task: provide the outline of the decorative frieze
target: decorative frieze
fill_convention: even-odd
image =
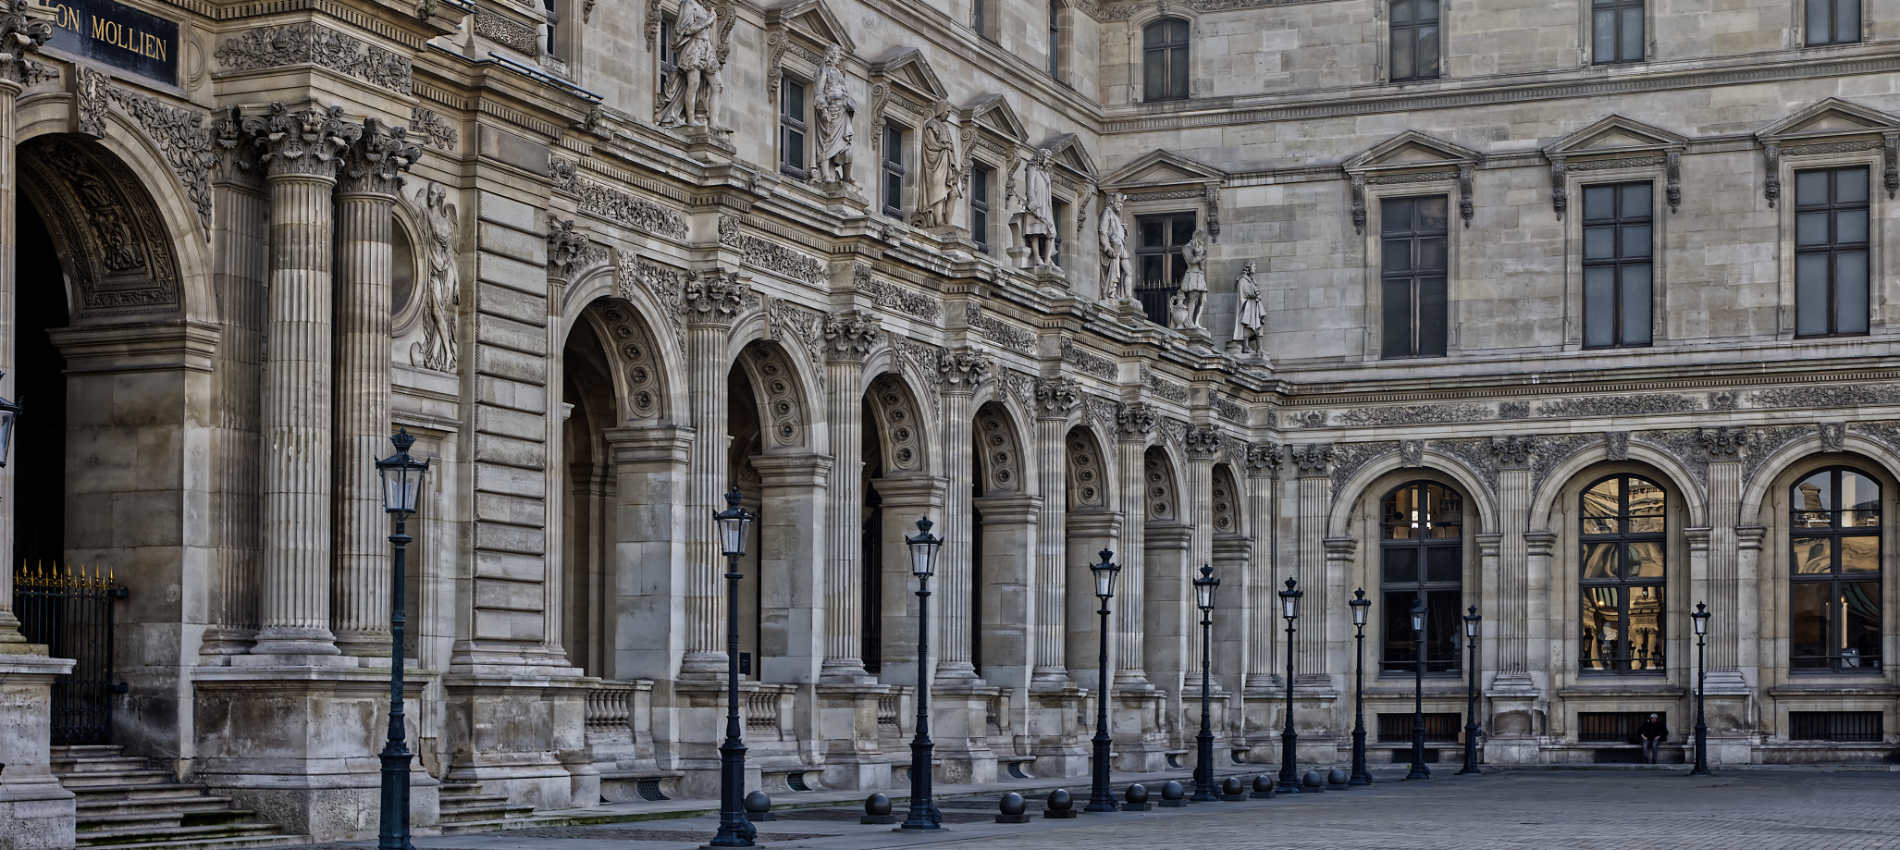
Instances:
[[[1473,403],[1455,403],[1451,404],[1424,404],[1352,409],[1339,414],[1336,418],[1339,426],[1405,425],[1473,421],[1490,418],[1493,409],[1486,405]]]
[[[1540,402],[1534,407],[1539,418],[1576,418],[1596,416],[1626,416],[1686,412],[1702,409],[1696,399],[1680,394],[1666,393],[1623,396],[1574,396]]]
[[[1397,441],[1377,441],[1362,443],[1347,443],[1331,447],[1331,458],[1330,475],[1336,492],[1361,468],[1373,459],[1398,452],[1401,444]],[[1304,461],[1300,461],[1302,476],[1319,473],[1310,473]]]
[[[680,239],[687,235],[687,223],[684,216],[653,202],[577,175],[570,182],[578,199],[578,211],[598,216],[638,232]]]
[[[1539,437],[1532,464],[1533,493],[1539,487],[1555,467],[1580,451],[1585,451],[1592,444],[1602,445],[1603,438],[1598,435],[1575,434],[1550,437]]]
[[[738,218],[733,216],[721,216],[718,225],[720,243],[739,249],[745,264],[809,284],[817,285],[824,277],[824,265],[816,259],[757,236],[745,233]]]
[[[1112,381],[1116,375],[1116,366],[1113,360],[1091,352],[1075,344],[1071,337],[1063,337],[1060,342],[1060,355],[1063,362],[1071,364],[1084,373]]]
[[[622,299],[632,299],[635,289],[644,290],[660,305],[681,305],[684,301],[684,288],[688,273],[683,270],[659,264],[631,254],[623,254],[618,258],[614,272],[616,289]],[[680,309],[669,309],[665,311],[677,339],[685,340],[684,315]]]
[[[1218,417],[1223,420],[1231,423],[1243,425],[1246,423],[1246,409],[1238,403],[1223,396],[1217,396],[1213,401],[1213,407]]]
[[[941,303],[937,298],[875,277],[869,267],[861,265],[854,270],[854,286],[858,292],[870,298],[874,304],[909,317],[937,324],[941,315]]]
[[[1188,389],[1186,385],[1171,381],[1159,375],[1148,370],[1144,366],[1143,371],[1143,382],[1147,389],[1160,398],[1171,401],[1185,403],[1188,399]]]
[[[1007,350],[1025,355],[1034,353],[1035,334],[981,311],[974,304],[969,309],[968,321],[969,327],[981,337],[989,340]]]
[[[1429,449],[1458,459],[1484,482],[1484,487],[1490,492],[1496,492],[1498,472],[1502,459],[1494,447],[1499,440],[1517,440],[1525,444],[1525,461],[1528,461],[1530,437],[1507,437],[1503,438],[1467,438],[1429,441]],[[1525,462],[1520,460],[1518,467],[1522,467]]]
[[[1675,458],[1699,482],[1706,485],[1710,458],[1702,438],[1704,429],[1674,429],[1670,430],[1641,432],[1635,436],[1638,440],[1661,449],[1666,454]]]
[[[511,49],[532,56],[538,55],[538,36],[536,28],[489,10],[481,10],[476,13],[474,31],[476,35],[486,38]]]
[[[427,146],[444,151],[452,151],[457,143],[459,134],[455,127],[446,119],[434,111],[420,106],[414,106],[412,110],[408,128],[419,136]]]
[[[243,72],[310,64],[353,77],[399,94],[410,94],[412,89],[412,62],[409,58],[310,21],[246,30],[221,42],[215,52],[216,59],[226,70]]]
[[[1744,438],[1742,455],[1743,461],[1743,477],[1745,481],[1752,480],[1766,460],[1790,444],[1814,434],[1817,427],[1812,424],[1791,425],[1748,428]]]
[[[195,109],[182,108],[165,103],[151,96],[124,89],[105,80],[102,84],[104,99],[117,107],[126,117],[130,118],[163,155],[167,165],[179,180],[198,215],[207,238],[210,232],[212,209],[210,171],[216,160],[212,138],[206,129],[205,114]]]

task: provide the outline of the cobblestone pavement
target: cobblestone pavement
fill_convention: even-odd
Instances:
[[[761,844],[780,849],[881,850],[892,848],[1076,850],[1108,848],[1239,850],[1297,848],[1405,850],[1538,848],[1669,848],[1673,850],[1736,850],[1900,848],[1900,772],[1809,769],[1744,769],[1693,779],[1676,770],[1522,770],[1459,778],[1446,771],[1425,782],[1382,781],[1369,788],[1230,803],[1206,803],[1142,813],[1084,814],[1073,820],[1034,819],[1027,825],[989,823],[993,800],[945,800],[945,831],[926,834],[893,832],[891,827],[858,824],[855,811],[842,808],[782,811],[780,820],[759,824]],[[699,818],[418,838],[417,850],[683,850],[703,845],[716,829],[716,818]],[[1075,785],[1078,810],[1086,797],[1086,784]]]

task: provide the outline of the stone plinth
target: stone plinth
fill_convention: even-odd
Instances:
[[[73,670],[74,660],[48,658],[43,645],[18,643],[0,644],[0,737],[0,801],[0,850],[35,850],[72,847],[75,839],[75,797],[50,773],[50,701],[52,680]]]
[[[1168,702],[1166,693],[1149,685],[1116,689],[1109,714],[1110,732],[1117,755],[1115,765],[1118,769],[1133,772],[1154,772],[1168,769],[1167,757],[1170,746],[1164,716]]]
[[[1485,726],[1484,757],[1488,764],[1532,764],[1540,761],[1538,738],[1548,729],[1545,709],[1538,690],[1528,676],[1510,677],[1502,675],[1493,680],[1492,685],[1485,693],[1491,712]]]
[[[893,690],[891,686],[873,683],[817,685],[817,736],[824,755],[822,782],[827,789],[868,789],[889,787],[891,779],[891,757],[882,752],[877,734],[879,701]]]
[[[997,778],[997,758],[989,744],[989,712],[1002,692],[1002,688],[960,684],[933,686],[931,690],[931,736],[935,744],[934,752],[937,762],[934,775],[937,781],[952,784],[994,782]]]
[[[718,798],[720,791],[721,760],[718,748],[724,737],[726,726],[726,687],[723,675],[718,682],[683,681],[677,684],[674,691],[679,736],[677,768],[683,773],[678,787],[683,796],[700,798]],[[760,689],[759,683],[742,679],[739,683],[742,735],[750,749],[753,744],[744,723],[745,702]],[[760,787],[763,779],[759,761],[749,752],[742,786],[749,789]]]
[[[1088,692],[1072,684],[1050,687],[1032,686],[1029,696],[1029,731],[1033,752],[1036,756],[1036,776],[1041,777],[1086,776],[1091,770],[1088,736],[1092,728],[1085,730],[1081,721],[1082,710]]]

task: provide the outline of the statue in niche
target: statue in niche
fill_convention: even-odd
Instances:
[[[1030,267],[1052,266],[1058,231],[1053,209],[1052,180],[1050,169],[1051,151],[1045,148],[1038,150],[1034,158],[1024,166],[1024,183],[1025,189],[1022,231]]]
[[[921,140],[922,175],[920,184],[921,202],[914,223],[922,228],[950,227],[954,221],[953,205],[963,194],[963,176],[958,148],[957,130],[951,119],[952,106],[946,102],[938,105],[933,116],[923,124]]]
[[[1098,241],[1102,264],[1102,291],[1105,297],[1111,296],[1116,299],[1127,299],[1133,274],[1132,263],[1127,242],[1127,226],[1121,212],[1126,199],[1122,193],[1110,193],[1099,222]]]
[[[845,76],[841,69],[842,49],[835,45],[827,48],[817,79],[813,104],[817,145],[817,179],[822,184],[848,183],[852,181],[852,147],[854,139],[853,121],[856,107],[848,92]]]
[[[1184,301],[1186,315],[1184,319],[1177,318],[1173,328],[1180,330],[1205,331],[1202,318],[1208,286],[1205,271],[1205,264],[1208,257],[1208,237],[1204,229],[1197,229],[1189,243],[1182,248],[1182,258],[1186,269],[1180,284],[1178,294]]]
[[[716,45],[717,15],[698,0],[683,0],[675,24],[675,34],[672,46],[675,54],[675,69],[664,88],[660,124],[666,127],[702,127],[719,131],[718,107],[723,85],[720,79],[721,63]]]
[[[1247,262],[1236,282],[1236,307],[1232,341],[1241,356],[1257,356],[1261,351],[1261,335],[1263,323],[1263,312],[1260,289],[1254,279],[1255,263]]]
[[[438,183],[431,183],[418,193],[416,200],[422,208],[425,223],[429,264],[427,281],[422,294],[424,301],[422,308],[424,339],[412,345],[410,352],[411,365],[436,371],[455,372],[459,360],[457,340],[457,306],[459,302],[459,274],[457,265],[459,221],[456,207],[447,200],[446,188]]]

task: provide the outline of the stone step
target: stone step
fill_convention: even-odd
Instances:
[[[66,745],[50,747],[49,753],[55,759],[66,757],[78,757],[119,756],[123,755],[123,746],[108,744],[97,744],[93,745]]]
[[[134,786],[175,785],[175,777],[170,771],[142,768],[131,770],[121,770],[108,773],[56,773],[62,785],[76,792],[83,788]]]
[[[505,804],[508,796],[501,794],[477,794],[473,795],[460,795],[452,797],[439,797],[441,806],[445,808],[452,806]]]
[[[308,836],[273,834],[180,839],[135,840],[96,845],[90,845],[82,843],[78,846],[95,846],[121,850],[236,850],[240,848],[272,847],[307,843],[311,840]]]
[[[269,837],[281,835],[272,824],[218,824],[198,826],[156,827],[134,825],[80,832],[77,836],[77,846],[84,847],[119,846],[136,843],[149,844],[163,841],[165,846],[179,846],[179,842],[216,838],[247,837]]]
[[[106,802],[119,801],[126,802],[195,799],[203,797],[205,792],[201,788],[173,783],[158,784],[148,783],[114,785],[108,784],[68,786],[80,801]]]
[[[51,759],[50,766],[53,772],[57,774],[113,772],[150,769],[150,764],[144,759],[120,756],[56,757]]]
[[[82,820],[90,816],[125,813],[153,810],[176,812],[220,811],[229,809],[232,801],[227,797],[207,795],[200,790],[178,785],[170,794],[125,799],[113,798],[96,798],[91,795],[80,795],[76,803],[76,812]]]
[[[130,827],[149,829],[210,826],[249,826],[240,822],[248,820],[255,814],[252,810],[232,808],[227,805],[212,809],[195,808],[191,809],[170,808],[153,811],[111,812],[81,812],[77,818],[77,831],[82,835]]]

